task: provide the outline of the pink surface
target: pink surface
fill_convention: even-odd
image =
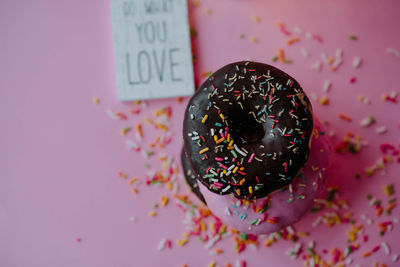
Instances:
[[[266,249],[261,242],[259,250],[247,249],[239,255],[234,252],[233,244],[228,238],[217,245],[226,252],[213,256],[194,237],[184,248],[173,244],[173,249],[160,252],[156,249],[161,238],[179,239],[184,231],[183,214],[173,203],[157,210],[158,214],[155,218],[147,216],[162,194],[172,194],[163,189],[140,185],[138,195],[132,195],[129,185],[117,175],[119,170],[144,181],[146,170],[142,163],[150,163],[154,169],[161,164],[155,156],[146,161],[141,154],[125,150],[125,138],[119,132],[121,128],[135,125],[160,107],[171,106],[173,111],[172,124],[173,140],[166,151],[179,160],[181,124],[185,102],[178,104],[176,99],[151,101],[140,115],[130,115],[128,121],[111,120],[106,114],[107,109],[128,113],[133,104],[117,102],[111,35],[109,1],[0,1],[0,115],[0,266],[166,266],[205,266],[213,259],[220,265],[242,258],[250,266],[302,266],[301,260],[293,261],[284,253],[294,243],[282,241]],[[193,43],[198,60],[195,66],[195,74],[201,82],[200,74],[205,71],[212,71],[230,62],[248,58],[269,63],[279,47],[285,48],[287,58],[294,60],[292,64],[274,63],[297,79],[308,94],[324,95],[321,89],[324,81],[330,79],[333,83],[329,96],[330,104],[323,107],[314,101],[313,106],[320,119],[330,121],[329,129],[336,133],[333,143],[337,145],[348,130],[361,135],[370,144],[359,154],[334,155],[334,168],[330,183],[340,185],[340,196],[348,201],[355,218],[365,226],[369,239],[352,257],[355,262],[369,267],[373,261],[395,266],[391,259],[394,253],[400,253],[399,225],[395,225],[393,231],[380,238],[377,223],[399,217],[399,208],[394,208],[392,216],[375,217],[375,209],[368,205],[365,195],[369,192],[386,203],[388,198],[383,194],[382,185],[394,182],[398,192],[400,163],[388,164],[386,177],[379,174],[355,180],[354,173],[361,173],[381,156],[379,145],[385,142],[399,146],[399,104],[381,101],[381,94],[399,90],[398,79],[400,58],[385,52],[388,47],[400,49],[399,1],[327,1],[201,0],[199,7],[190,6],[190,19],[198,34]],[[316,241],[317,250],[346,247],[349,225],[310,227],[318,215],[310,214],[294,226],[311,234],[301,242]],[[289,38],[279,31],[277,22],[284,22],[291,32],[295,25],[323,37],[322,43],[301,36],[301,41],[288,47],[284,43]],[[309,68],[325,52],[334,57],[337,47],[344,50],[344,62],[337,72],[331,72],[325,65],[320,73]],[[365,259],[361,254],[383,241],[391,245],[392,254],[386,257],[382,249]],[[377,123],[369,128],[359,127],[359,121],[368,115],[375,116]],[[364,59],[359,70],[350,65],[355,55]],[[372,105],[366,105],[356,100],[360,93],[372,100]],[[338,119],[337,112],[342,112],[354,118],[351,123]],[[146,144],[153,139],[152,127],[144,128]],[[361,213],[369,215],[375,221],[367,226],[360,218]],[[375,128],[385,124],[389,132],[377,136]],[[306,47],[311,55],[304,59],[300,50]],[[348,34],[358,35],[358,41],[348,41]],[[261,20],[257,25],[250,18],[257,14]],[[97,106],[92,103],[94,95],[102,101]],[[348,83],[351,76],[358,78],[354,84]],[[250,42],[252,36],[258,37],[258,43]],[[138,217],[138,222],[129,221],[130,216]],[[206,8],[210,8],[212,14],[206,14]],[[243,32],[245,39],[238,38]]]
[[[266,234],[278,231],[295,223],[314,206],[314,199],[318,196],[325,184],[326,180],[329,176],[329,171],[331,163],[332,149],[329,139],[326,135],[320,135],[324,130],[321,124],[318,120],[314,119],[314,133],[311,144],[310,157],[304,167],[303,172],[304,178],[297,177],[291,184],[291,193],[287,187],[284,191],[278,190],[269,195],[269,200],[263,198],[247,203],[242,203],[232,194],[221,196],[210,191],[201,182],[199,185],[201,191],[211,211],[226,224],[242,232],[255,235]],[[268,209],[262,214],[256,211],[258,207],[263,207],[268,203]],[[268,219],[278,218],[274,223],[269,222]],[[255,220],[261,220],[252,226],[250,223]],[[244,214],[247,216],[243,220],[240,216]],[[303,195],[305,198],[298,198]]]

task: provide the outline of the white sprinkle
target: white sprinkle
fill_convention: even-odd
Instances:
[[[221,235],[219,234],[214,237],[210,239],[209,240],[205,245],[204,247],[207,249],[209,249],[214,246],[214,245],[221,237]]]
[[[229,216],[233,215],[232,214],[229,208],[229,207],[226,206],[225,209],[226,214]]]
[[[390,249],[387,243],[386,242],[382,242],[381,245],[381,247],[383,247],[385,254],[385,255],[389,255],[390,253]]]
[[[343,54],[343,50],[340,48],[339,47],[336,51],[336,58],[342,58]]]
[[[312,37],[312,33],[307,31],[305,34],[305,35],[308,39],[312,39],[313,35]]]
[[[322,53],[321,55],[321,59],[322,59],[324,63],[329,64],[329,62],[330,62],[328,57],[326,53]]]
[[[299,35],[301,35],[303,33],[303,29],[299,28],[301,27],[295,26],[294,28],[294,32]]]
[[[353,60],[352,65],[354,68],[358,68],[361,64],[362,60],[360,57],[355,57]]]
[[[211,128],[210,132],[211,130],[211,136],[214,136],[215,135],[215,131],[214,128]]]
[[[345,262],[348,266],[349,265],[353,262],[353,259],[351,258],[347,258]]]
[[[311,65],[311,69],[319,72],[320,71],[321,71],[322,64],[321,61],[317,61],[312,64]]]
[[[197,140],[201,138],[199,136],[195,136],[190,139],[195,140]]]
[[[173,185],[172,192],[175,194],[177,194],[179,189],[179,185],[178,182],[174,182]]]
[[[337,69],[343,62],[344,61],[340,58],[336,58],[333,64],[332,63],[332,68],[335,69]]]
[[[376,133],[381,134],[383,134],[387,132],[387,128],[384,126],[382,126],[376,129]]]
[[[304,57],[308,57],[310,54],[308,50],[304,48],[301,48],[301,52]]]
[[[400,57],[400,51],[396,50],[398,49],[391,48],[387,48],[386,50],[388,53],[393,55],[397,57]]]
[[[137,143],[132,140],[128,139],[126,141],[126,148],[129,150],[134,149],[138,149],[139,147]]]
[[[393,262],[397,262],[399,258],[399,255],[398,254],[394,254],[392,260]]]
[[[193,120],[195,117],[193,114],[190,114],[190,118]]]
[[[245,156],[243,157],[247,156],[247,154],[238,148],[236,144],[234,144],[234,148],[236,151],[237,152],[243,156]]]
[[[227,186],[221,190],[223,193],[229,190],[231,186],[229,185]]]
[[[216,172],[212,169],[210,169],[210,171],[214,176],[218,176],[218,173]]]
[[[330,90],[332,84],[330,80],[326,80],[323,85],[322,91],[326,93]]]
[[[317,218],[312,224],[312,228],[313,226],[314,228],[318,226],[321,222],[323,218],[320,216],[318,217]]]
[[[398,94],[396,91],[392,91],[389,95],[389,97],[394,98],[395,98],[399,95]]]
[[[286,228],[289,233],[293,235],[295,234],[295,232],[292,226],[289,226]]]
[[[106,114],[111,118],[117,120],[118,119],[122,119],[120,117],[115,114],[115,113],[110,110],[106,110]]]
[[[137,220],[138,219],[134,216],[130,216],[132,217],[129,217],[129,220],[133,222],[136,222]]]
[[[375,123],[375,118],[372,116],[369,116],[365,117],[365,118],[361,120],[360,125],[364,127],[368,127]]]
[[[167,240],[165,238],[161,240],[157,248],[158,251],[161,251],[165,249]]]

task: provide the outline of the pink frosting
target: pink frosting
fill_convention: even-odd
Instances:
[[[320,192],[323,187],[330,166],[332,149],[328,138],[324,135],[320,134],[322,127],[318,120],[314,118],[314,133],[312,141],[309,161],[305,165],[303,169],[303,177],[298,177],[294,179],[291,185],[282,190],[275,191],[266,198],[250,201],[236,199],[232,194],[226,195],[218,195],[210,191],[203,185],[199,182],[199,187],[207,202],[209,209],[226,224],[242,232],[256,234],[265,234],[277,231],[298,221],[312,206],[315,198]],[[267,209],[263,212],[259,211],[268,204],[269,204]]]

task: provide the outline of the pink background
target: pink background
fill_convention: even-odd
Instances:
[[[131,177],[145,178],[144,160],[141,154],[126,150],[124,138],[118,132],[128,124],[133,125],[163,106],[170,105],[173,111],[173,140],[166,151],[178,158],[180,147],[181,123],[186,100],[179,105],[175,99],[148,101],[149,106],[139,115],[131,115],[128,122],[111,120],[106,114],[107,109],[128,113],[132,103],[120,103],[116,97],[115,79],[110,20],[109,1],[4,1],[0,2],[0,253],[0,266],[181,266],[184,262],[190,266],[205,266],[213,259],[221,266],[228,261],[232,264],[238,259],[245,259],[249,266],[301,266],[303,262],[290,260],[284,253],[293,243],[282,241],[269,248],[261,246],[258,251],[248,248],[244,253],[237,255],[229,238],[217,245],[226,252],[214,257],[194,238],[184,248],[173,244],[173,250],[159,252],[155,249],[162,238],[179,239],[184,231],[182,223],[184,215],[172,202],[165,208],[159,208],[155,219],[147,215],[165,190],[141,185],[139,195],[133,195],[127,183],[116,176],[119,171],[124,171]],[[400,48],[400,25],[398,1],[348,1],[310,0],[306,1],[222,0],[201,0],[199,7],[190,6],[190,20],[199,35],[192,41],[199,61],[195,65],[195,74],[201,82],[200,72],[215,70],[223,65],[234,61],[248,58],[269,63],[279,47],[284,48],[288,58],[293,59],[293,64],[274,63],[295,77],[309,94],[324,95],[321,89],[324,81],[330,79],[333,83],[329,96],[330,104],[324,107],[313,101],[315,111],[321,119],[330,121],[329,129],[337,133],[333,143],[337,144],[348,130],[359,134],[371,144],[358,155],[335,155],[335,168],[329,184],[340,184],[340,195],[348,200],[356,219],[364,212],[374,218],[374,207],[369,207],[364,195],[371,193],[385,201],[382,185],[393,182],[400,191],[399,173],[400,164],[390,164],[385,178],[379,174],[359,181],[354,179],[354,174],[373,164],[381,154],[378,146],[383,143],[399,145],[399,105],[382,101],[381,94],[399,90],[400,59],[386,52],[387,47]],[[308,214],[295,228],[312,233],[308,240],[315,240],[318,248],[345,248],[348,225],[329,228],[322,226],[315,229],[310,226],[317,216]],[[363,259],[360,255],[385,239],[394,253],[400,253],[399,226],[383,238],[379,238],[376,224],[367,227],[370,239],[352,258],[363,266],[369,266],[375,261],[395,266],[390,257],[384,255],[382,249],[369,258]],[[309,65],[319,59],[322,51],[334,56],[337,47],[344,49],[344,63],[336,73],[325,68],[320,72],[311,71]],[[300,42],[289,47],[285,45],[286,36],[279,31],[276,22],[284,22],[291,32],[295,26],[320,35],[325,40],[320,43],[302,36]],[[376,116],[377,124],[370,128],[359,127],[359,121],[367,115]],[[364,60],[359,70],[350,66],[354,56],[359,56]],[[348,123],[337,118],[338,111],[352,116],[354,122]],[[369,107],[356,99],[361,93],[373,101]],[[381,125],[387,125],[388,133],[378,136],[374,130]],[[399,216],[398,206],[390,217],[385,215],[379,221]],[[303,47],[310,51],[310,57],[304,58],[299,51]],[[145,132],[146,142],[154,139],[149,127]],[[358,35],[358,41],[348,41],[348,34]],[[157,158],[145,161],[156,167],[159,163]],[[99,97],[101,102],[97,106],[92,103],[93,96]],[[257,25],[250,18],[257,14],[261,20]],[[248,39],[255,35],[260,41],[254,44]],[[351,76],[358,78],[354,84],[348,83]],[[130,216],[138,217],[138,222],[129,221]],[[212,14],[206,14],[205,8],[211,8]],[[238,38],[241,33],[246,34],[244,39]],[[182,183],[181,191],[187,190]]]

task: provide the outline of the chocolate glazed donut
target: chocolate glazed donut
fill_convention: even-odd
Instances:
[[[309,100],[296,80],[277,68],[261,63],[243,61],[230,64],[218,70],[204,82],[191,99],[186,108],[183,128],[184,148],[193,172],[197,179],[213,192],[221,195],[232,193],[238,198],[247,199],[254,199],[264,197],[270,193],[287,185],[298,175],[308,158],[310,150],[310,141],[313,128],[312,108]]]

